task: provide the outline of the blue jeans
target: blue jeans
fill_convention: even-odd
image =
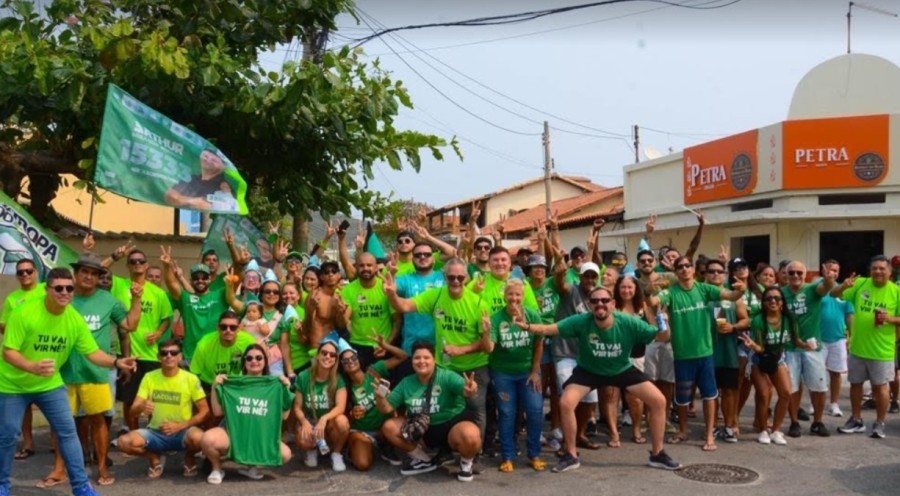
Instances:
[[[38,406],[57,436],[60,453],[64,461],[73,492],[77,491],[90,483],[84,467],[83,453],[77,434],[73,415],[70,408],[65,386],[45,392],[30,394],[10,394],[0,393],[0,491],[10,489],[10,480],[16,445],[21,429],[21,423],[26,407],[33,403]]]
[[[520,402],[524,406],[526,418],[527,454],[529,460],[538,457],[541,449],[541,433],[543,417],[543,396],[540,390],[536,391],[533,385],[527,383],[529,373],[519,374],[512,374],[491,370],[491,378],[494,388],[499,416],[499,432],[502,461],[515,459],[516,449],[514,439],[516,416]]]

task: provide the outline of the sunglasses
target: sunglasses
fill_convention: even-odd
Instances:
[[[272,289],[265,289],[267,290],[263,290],[261,293],[265,295],[279,295],[281,291]]]
[[[589,299],[590,303],[595,305],[598,304],[608,305],[609,303],[613,301],[613,299],[608,297],[602,297],[600,298],[591,298]]]
[[[466,279],[467,275],[446,275],[445,278],[446,278],[448,282],[462,282]]]
[[[340,273],[338,269],[327,268],[329,269],[325,269],[321,270],[321,274],[323,275],[336,274]]]
[[[300,264],[302,261],[301,259],[294,258],[290,258],[285,261],[289,264],[294,263]]]
[[[677,265],[674,267],[678,270],[688,269],[693,267],[693,265],[692,264],[684,263],[682,264]]]
[[[356,362],[358,362],[358,358],[356,355],[352,355],[341,359],[341,363],[344,364],[350,364]]]
[[[787,274],[790,276],[803,276],[804,274],[804,272],[800,271],[787,271]]]
[[[196,274],[191,276],[191,280],[200,281],[207,281],[210,279],[209,275],[208,275],[201,273],[200,274]]]
[[[20,277],[32,275],[35,271],[34,269],[22,269],[20,270],[16,270],[16,276]]]
[[[477,251],[488,251],[492,248],[491,247],[490,245],[481,244],[483,245],[478,245],[474,247],[474,250]]]
[[[428,258],[433,256],[433,253],[427,253],[422,252],[418,253],[414,253],[413,256],[415,258]]]
[[[158,356],[163,357],[174,357],[180,354],[182,352],[179,350],[159,350],[158,355]]]
[[[317,353],[321,356],[327,357],[330,358],[336,358],[338,353],[334,352],[322,350],[321,350]]]
[[[236,325],[224,324],[218,324],[218,329],[222,331],[237,331],[239,326],[235,324]]]
[[[128,262],[129,265],[142,265],[147,263],[146,259],[129,259]]]
[[[782,298],[778,296],[768,296],[763,299],[766,302],[778,302],[782,301]]]
[[[397,240],[398,244],[413,244],[414,242],[412,239],[408,238],[402,238]]]
[[[75,288],[74,285],[57,285],[50,287],[57,293],[73,293]]]
[[[712,269],[708,269],[704,272],[707,274],[724,274],[727,272],[723,270]]]
[[[654,259],[652,258],[643,258],[639,260],[640,265],[641,264],[650,264],[654,263]]]
[[[255,361],[259,362],[263,362],[265,358],[264,356],[260,354],[261,355],[247,355],[244,357],[244,361],[249,363]]]

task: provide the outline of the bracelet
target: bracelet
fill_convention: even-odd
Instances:
[[[119,260],[121,258],[117,256],[116,252],[113,252],[110,256],[110,257],[114,262]]]
[[[118,365],[119,357],[116,357],[114,360],[112,369],[113,368],[114,369],[118,368]]]

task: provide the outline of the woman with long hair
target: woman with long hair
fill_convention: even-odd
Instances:
[[[349,433],[349,422],[344,413],[346,409],[347,392],[343,380],[338,373],[337,361],[338,357],[338,343],[327,338],[320,343],[317,354],[310,367],[299,374],[295,381],[296,394],[293,412],[299,423],[295,436],[298,447],[306,452],[304,462],[306,466],[312,468],[317,466],[319,454],[325,455],[330,453],[333,471],[339,472],[347,470],[341,453],[346,443]]]

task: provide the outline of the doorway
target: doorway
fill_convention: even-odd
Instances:
[[[884,254],[884,231],[844,231],[840,232],[820,232],[820,261],[810,261],[810,264],[815,263],[815,267],[809,266],[809,270],[818,270],[820,262],[830,259],[835,259],[840,263],[841,269],[839,281],[854,272],[859,275],[868,275],[868,262],[874,255]]]
[[[760,262],[769,264],[770,250],[770,239],[769,235],[756,235],[754,236],[748,236],[732,238],[731,243],[731,254],[732,258],[739,256],[747,261],[752,272]]]

